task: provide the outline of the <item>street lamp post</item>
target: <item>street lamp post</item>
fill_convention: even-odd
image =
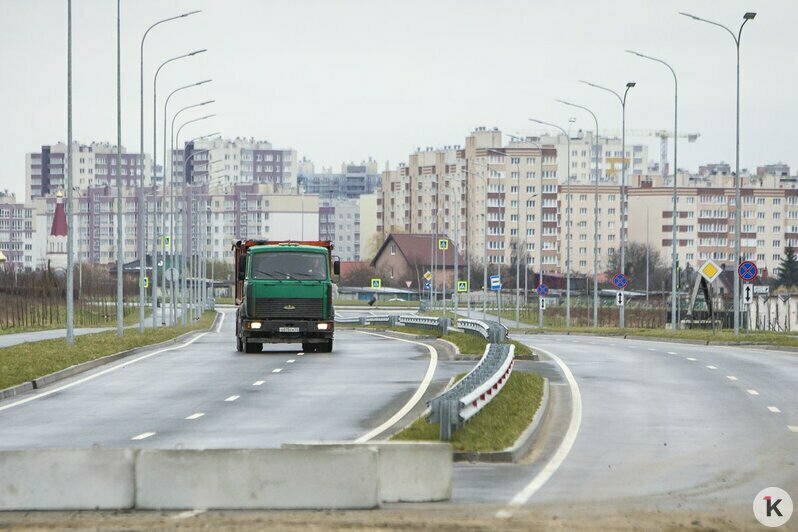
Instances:
[[[593,326],[598,327],[598,277],[599,273],[598,269],[599,255],[599,161],[600,149],[598,131],[599,133],[599,124],[596,115],[588,108],[577,104],[557,99],[558,102],[569,106],[581,109],[589,113],[593,117],[595,124],[595,141],[594,164],[595,168],[594,213],[594,291]]]
[[[116,171],[117,193],[117,313],[117,337],[123,336],[123,278],[124,256],[123,205],[123,195],[121,142],[121,0],[117,0],[117,124],[117,155],[116,159],[117,165]]]
[[[570,136],[566,130],[555,124],[531,118],[529,120],[540,124],[556,128],[566,136],[567,142],[567,166],[568,170],[566,188],[567,201],[566,214],[566,328],[570,328],[570,297],[571,275],[571,217],[570,166]]]
[[[138,224],[140,271],[139,280],[140,308],[139,315],[139,331],[144,332],[144,311],[145,289],[144,284],[145,268],[142,264],[142,260],[146,263],[146,251],[145,220],[146,213],[144,192],[145,168],[144,139],[144,94],[143,89],[144,79],[144,44],[147,36],[152,29],[161,24],[189,16],[201,12],[196,10],[176,16],[160,20],[149,26],[142,36],[140,47],[140,163],[139,167],[140,173],[139,187]],[[153,257],[153,329],[156,325],[157,285],[157,258],[154,252]],[[153,153],[153,176],[154,172],[155,153]],[[152,184],[155,191],[155,181],[153,177]]]
[[[673,75],[674,83],[674,161],[672,191],[672,265],[671,316],[671,325],[673,329],[678,328],[677,317],[677,307],[678,303],[677,290],[677,264],[678,260],[677,243],[677,185],[678,163],[678,81],[674,69],[666,62],[660,59],[627,49],[627,52],[642,58],[657,62],[667,67]],[[664,176],[665,168],[660,169]],[[647,299],[648,297],[648,284],[647,286]]]
[[[615,91],[606,87],[585,81],[581,81],[589,86],[609,92],[617,97],[622,107],[622,154],[621,161],[622,165],[621,192],[621,227],[620,236],[621,244],[620,273],[625,274],[626,227],[627,210],[626,199],[626,182],[625,178],[626,172],[625,129],[625,108],[627,95],[630,89],[637,84],[634,82],[628,82],[622,97]],[[619,306],[619,325],[622,330],[625,326],[625,305]]]
[[[736,48],[736,170],[735,189],[735,259],[738,265],[741,260],[741,243],[740,239],[741,231],[741,199],[740,150],[740,46],[742,30],[747,22],[755,18],[756,12],[746,12],[743,17],[743,22],[740,26],[737,35],[727,27],[721,24],[683,12],[681,14],[695,20],[703,22],[725,29],[733,38]],[[734,335],[739,335],[740,319],[740,278],[734,274]]]
[[[205,48],[168,59],[161,64],[156,71],[153,82],[153,153],[152,170],[153,196],[156,197],[156,189],[155,170],[157,158],[157,79],[161,69],[168,64],[181,59],[190,57],[206,52]],[[153,327],[157,327],[157,303],[158,297],[157,288],[158,224],[159,213],[157,198],[154,202],[153,229],[153,253],[154,257],[153,280]],[[164,150],[162,195],[161,210],[165,209],[166,193],[166,140],[165,136],[166,130],[166,113],[169,100],[173,94],[181,90],[200,85],[212,81],[208,79],[178,88],[171,92],[167,98],[164,107],[164,133],[163,144]],[[162,325],[166,325],[165,314],[165,299],[166,289],[165,278],[166,258],[164,241],[161,238],[161,254],[163,258],[162,283],[162,304],[161,321]],[[165,213],[162,213],[163,222],[161,229],[165,228]]]
[[[67,227],[67,261],[66,284],[66,343],[68,347],[74,346],[74,285],[73,272],[74,264],[73,249],[74,233],[73,228],[72,193],[73,187],[72,158],[72,32],[71,15],[72,11],[71,0],[67,0],[67,147],[66,151],[67,167],[67,201],[66,205]]]

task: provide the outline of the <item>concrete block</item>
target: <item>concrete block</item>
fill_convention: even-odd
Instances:
[[[141,450],[136,465],[136,506],[140,509],[320,509],[373,508],[379,506],[378,452],[367,447],[347,449],[322,449],[288,450],[281,449]]]
[[[307,449],[320,448],[341,449],[365,446],[377,450],[379,454],[380,502],[429,502],[449,500],[451,496],[453,451],[449,443],[427,442],[372,441],[359,444],[351,442],[329,442],[285,444],[283,449]]]
[[[0,451],[0,510],[66,510],[131,509],[134,504],[134,471],[135,451],[128,449],[37,449]]]

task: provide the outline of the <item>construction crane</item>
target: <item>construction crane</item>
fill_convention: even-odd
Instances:
[[[632,129],[626,131],[626,137],[658,137],[660,140],[660,172],[664,177],[666,168],[668,161],[668,139],[674,137],[673,131],[665,130],[644,130]],[[679,133],[677,138],[686,138],[690,143],[694,143],[700,135],[700,133]],[[620,137],[623,133],[618,130],[601,131],[601,136],[612,137]]]

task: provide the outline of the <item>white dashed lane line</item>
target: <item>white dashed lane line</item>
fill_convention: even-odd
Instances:
[[[291,364],[295,362],[295,359],[290,359],[286,361],[286,364]]]
[[[277,368],[272,370],[272,373],[278,373],[282,371],[282,368]]]
[[[648,351],[657,351],[656,349],[652,348],[648,348]]]
[[[735,376],[727,375],[726,378],[732,381],[736,381],[739,379]]]
[[[759,395],[759,392],[753,389],[749,389],[747,390],[746,390],[748,394],[755,396]]]
[[[155,432],[147,432],[140,434],[131,438],[131,440],[143,440],[152,436],[156,434]]]
[[[303,356],[304,354],[304,352],[298,352],[297,355],[299,356]]]
[[[788,429],[793,432],[796,433],[798,433],[798,426],[788,425]]]
[[[781,412],[780,409],[774,406],[768,406],[767,408],[770,412],[775,413],[779,413]]]
[[[697,359],[690,357],[685,358],[689,361],[696,361]]]
[[[254,381],[253,386],[261,386],[266,381],[262,380],[259,380],[255,382]]]
[[[205,415],[205,414],[201,412],[196,412],[198,413],[191,414],[191,415],[186,417],[185,419],[188,420],[192,420],[197,419]]]
[[[676,352],[670,351],[666,352],[671,355],[678,355],[678,353]]]
[[[237,395],[232,395],[234,396],[230,396],[223,401],[227,402],[231,402],[236,400],[241,396]]]
[[[707,365],[706,368],[713,370],[719,369],[716,366],[712,365]]]

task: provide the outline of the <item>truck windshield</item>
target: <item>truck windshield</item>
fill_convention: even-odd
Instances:
[[[325,255],[314,253],[290,252],[263,252],[252,255],[252,279],[305,280],[327,280],[327,259]]]

